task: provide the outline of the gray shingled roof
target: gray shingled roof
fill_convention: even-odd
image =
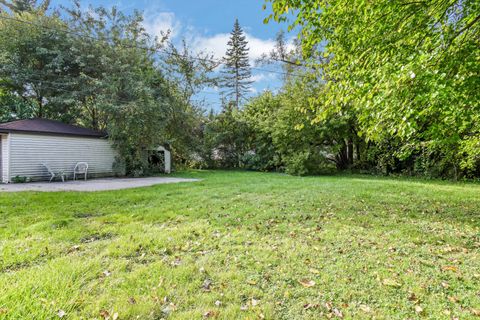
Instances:
[[[36,118],[32,119],[21,120],[0,124],[0,133],[20,132],[27,133],[49,134],[74,136],[95,137],[106,137],[105,133],[64,123],[58,121]]]

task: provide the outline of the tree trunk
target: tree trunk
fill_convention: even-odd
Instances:
[[[360,162],[361,160],[361,152],[360,139],[357,138],[357,141],[355,147],[356,145],[356,160]]]
[[[44,117],[43,102],[43,98],[42,96],[38,96],[37,98],[38,108],[37,116],[38,118],[42,118]]]
[[[336,162],[336,166],[338,170],[343,170],[347,169],[349,165],[348,154],[348,149],[347,145],[343,139],[342,142],[342,146],[338,154],[337,154],[335,162]]]
[[[348,138],[347,141],[347,163],[350,165],[352,165],[354,161],[354,157],[353,159],[354,153],[354,147],[353,140],[350,138]]]
[[[98,130],[98,122],[96,108],[94,107],[92,107],[91,118],[92,122],[91,123],[92,127],[94,130]]]
[[[240,96],[239,98],[240,93],[239,86],[239,67],[237,63],[236,64],[236,71],[235,88],[236,103],[235,105],[237,110],[239,110],[239,104]]]

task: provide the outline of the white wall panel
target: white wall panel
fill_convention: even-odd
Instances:
[[[1,151],[0,149],[1,155],[1,182],[7,183],[9,180],[9,163],[10,159],[9,152],[9,146],[10,138],[8,134],[6,134],[0,136],[1,142]]]
[[[44,135],[10,133],[10,180],[16,176],[25,176],[35,180],[47,179],[48,175],[47,170],[42,166],[42,162],[48,164],[54,171],[58,171],[62,170],[66,172],[68,177],[73,176],[73,171],[74,167],[77,162],[87,162],[89,166],[89,176],[112,176],[114,173],[112,167],[116,157],[116,153],[107,139],[66,136]]]

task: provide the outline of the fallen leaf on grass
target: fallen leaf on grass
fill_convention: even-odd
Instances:
[[[4,308],[0,308],[0,316],[2,314],[6,314],[8,311],[8,309]]]
[[[320,271],[316,269],[312,268],[308,270],[310,271],[310,272],[314,274],[320,274]]]
[[[472,314],[473,315],[479,317],[480,317],[480,309],[476,309],[472,308],[470,310]]]
[[[117,320],[119,317],[118,313],[114,313],[111,317],[110,314],[107,310],[101,310],[100,312],[100,316],[105,320]]]
[[[67,253],[71,253],[77,251],[81,250],[80,249],[80,246],[79,245],[76,245],[72,246],[72,247],[68,249]]]
[[[443,272],[444,271],[448,271],[457,272],[458,270],[459,269],[455,266],[446,266],[442,267]]]
[[[165,315],[169,316],[168,315],[171,313],[177,309],[175,308],[177,308],[175,304],[171,303],[169,305],[162,309],[162,311]]]
[[[372,311],[370,307],[367,305],[360,305],[360,310],[366,313],[370,313]]]
[[[418,305],[416,305],[415,308],[415,312],[419,314],[423,313],[423,311],[424,311],[422,307]]]
[[[333,309],[333,313],[336,317],[340,318],[343,318],[343,314],[339,309],[335,308]]]
[[[450,302],[455,303],[459,302],[459,299],[457,297],[453,296],[449,296],[448,299]]]
[[[260,300],[257,300],[252,298],[251,303],[251,304],[253,307],[257,306],[260,302]]]
[[[306,310],[317,308],[321,305],[317,304],[313,304],[310,303],[306,304],[302,307]]]
[[[206,291],[210,291],[212,283],[213,282],[209,279],[205,279],[202,285],[202,289]]]
[[[397,281],[396,280],[387,278],[382,281],[382,284],[386,286],[398,288],[402,286],[401,283],[400,283]]]
[[[299,279],[299,282],[302,286],[307,288],[315,286],[315,282],[312,280],[305,279],[301,279],[300,281]]]
[[[101,310],[100,313],[99,313],[102,318],[106,320],[110,318],[110,315],[108,311],[106,310]]]
[[[171,263],[173,267],[174,266],[178,266],[181,265],[182,261],[179,257],[175,257],[177,258]]]
[[[409,296],[408,299],[410,301],[414,302],[416,304],[420,302],[420,299],[415,295],[416,294],[412,292]]]
[[[136,299],[134,297],[130,297],[128,300],[129,304],[136,304]]]
[[[211,311],[208,311],[205,313],[203,315],[204,318],[209,318],[218,316],[218,312],[210,310]]]
[[[247,280],[247,284],[254,285],[258,284],[257,283],[256,281],[252,280]]]

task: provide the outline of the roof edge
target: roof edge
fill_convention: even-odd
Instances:
[[[95,135],[93,134],[90,135],[86,134],[64,133],[51,132],[43,131],[17,130],[19,129],[0,129],[0,133],[7,134],[13,133],[26,134],[48,135],[51,136],[60,136],[79,137],[96,138],[100,139],[104,138],[108,138],[108,133]]]
[[[0,132],[7,133],[11,133],[15,132],[19,133],[44,134],[59,136],[70,136],[93,137],[97,137],[99,138],[109,136],[105,131],[100,131],[63,122],[44,118],[32,118],[30,119],[24,119],[16,120],[0,124]]]

